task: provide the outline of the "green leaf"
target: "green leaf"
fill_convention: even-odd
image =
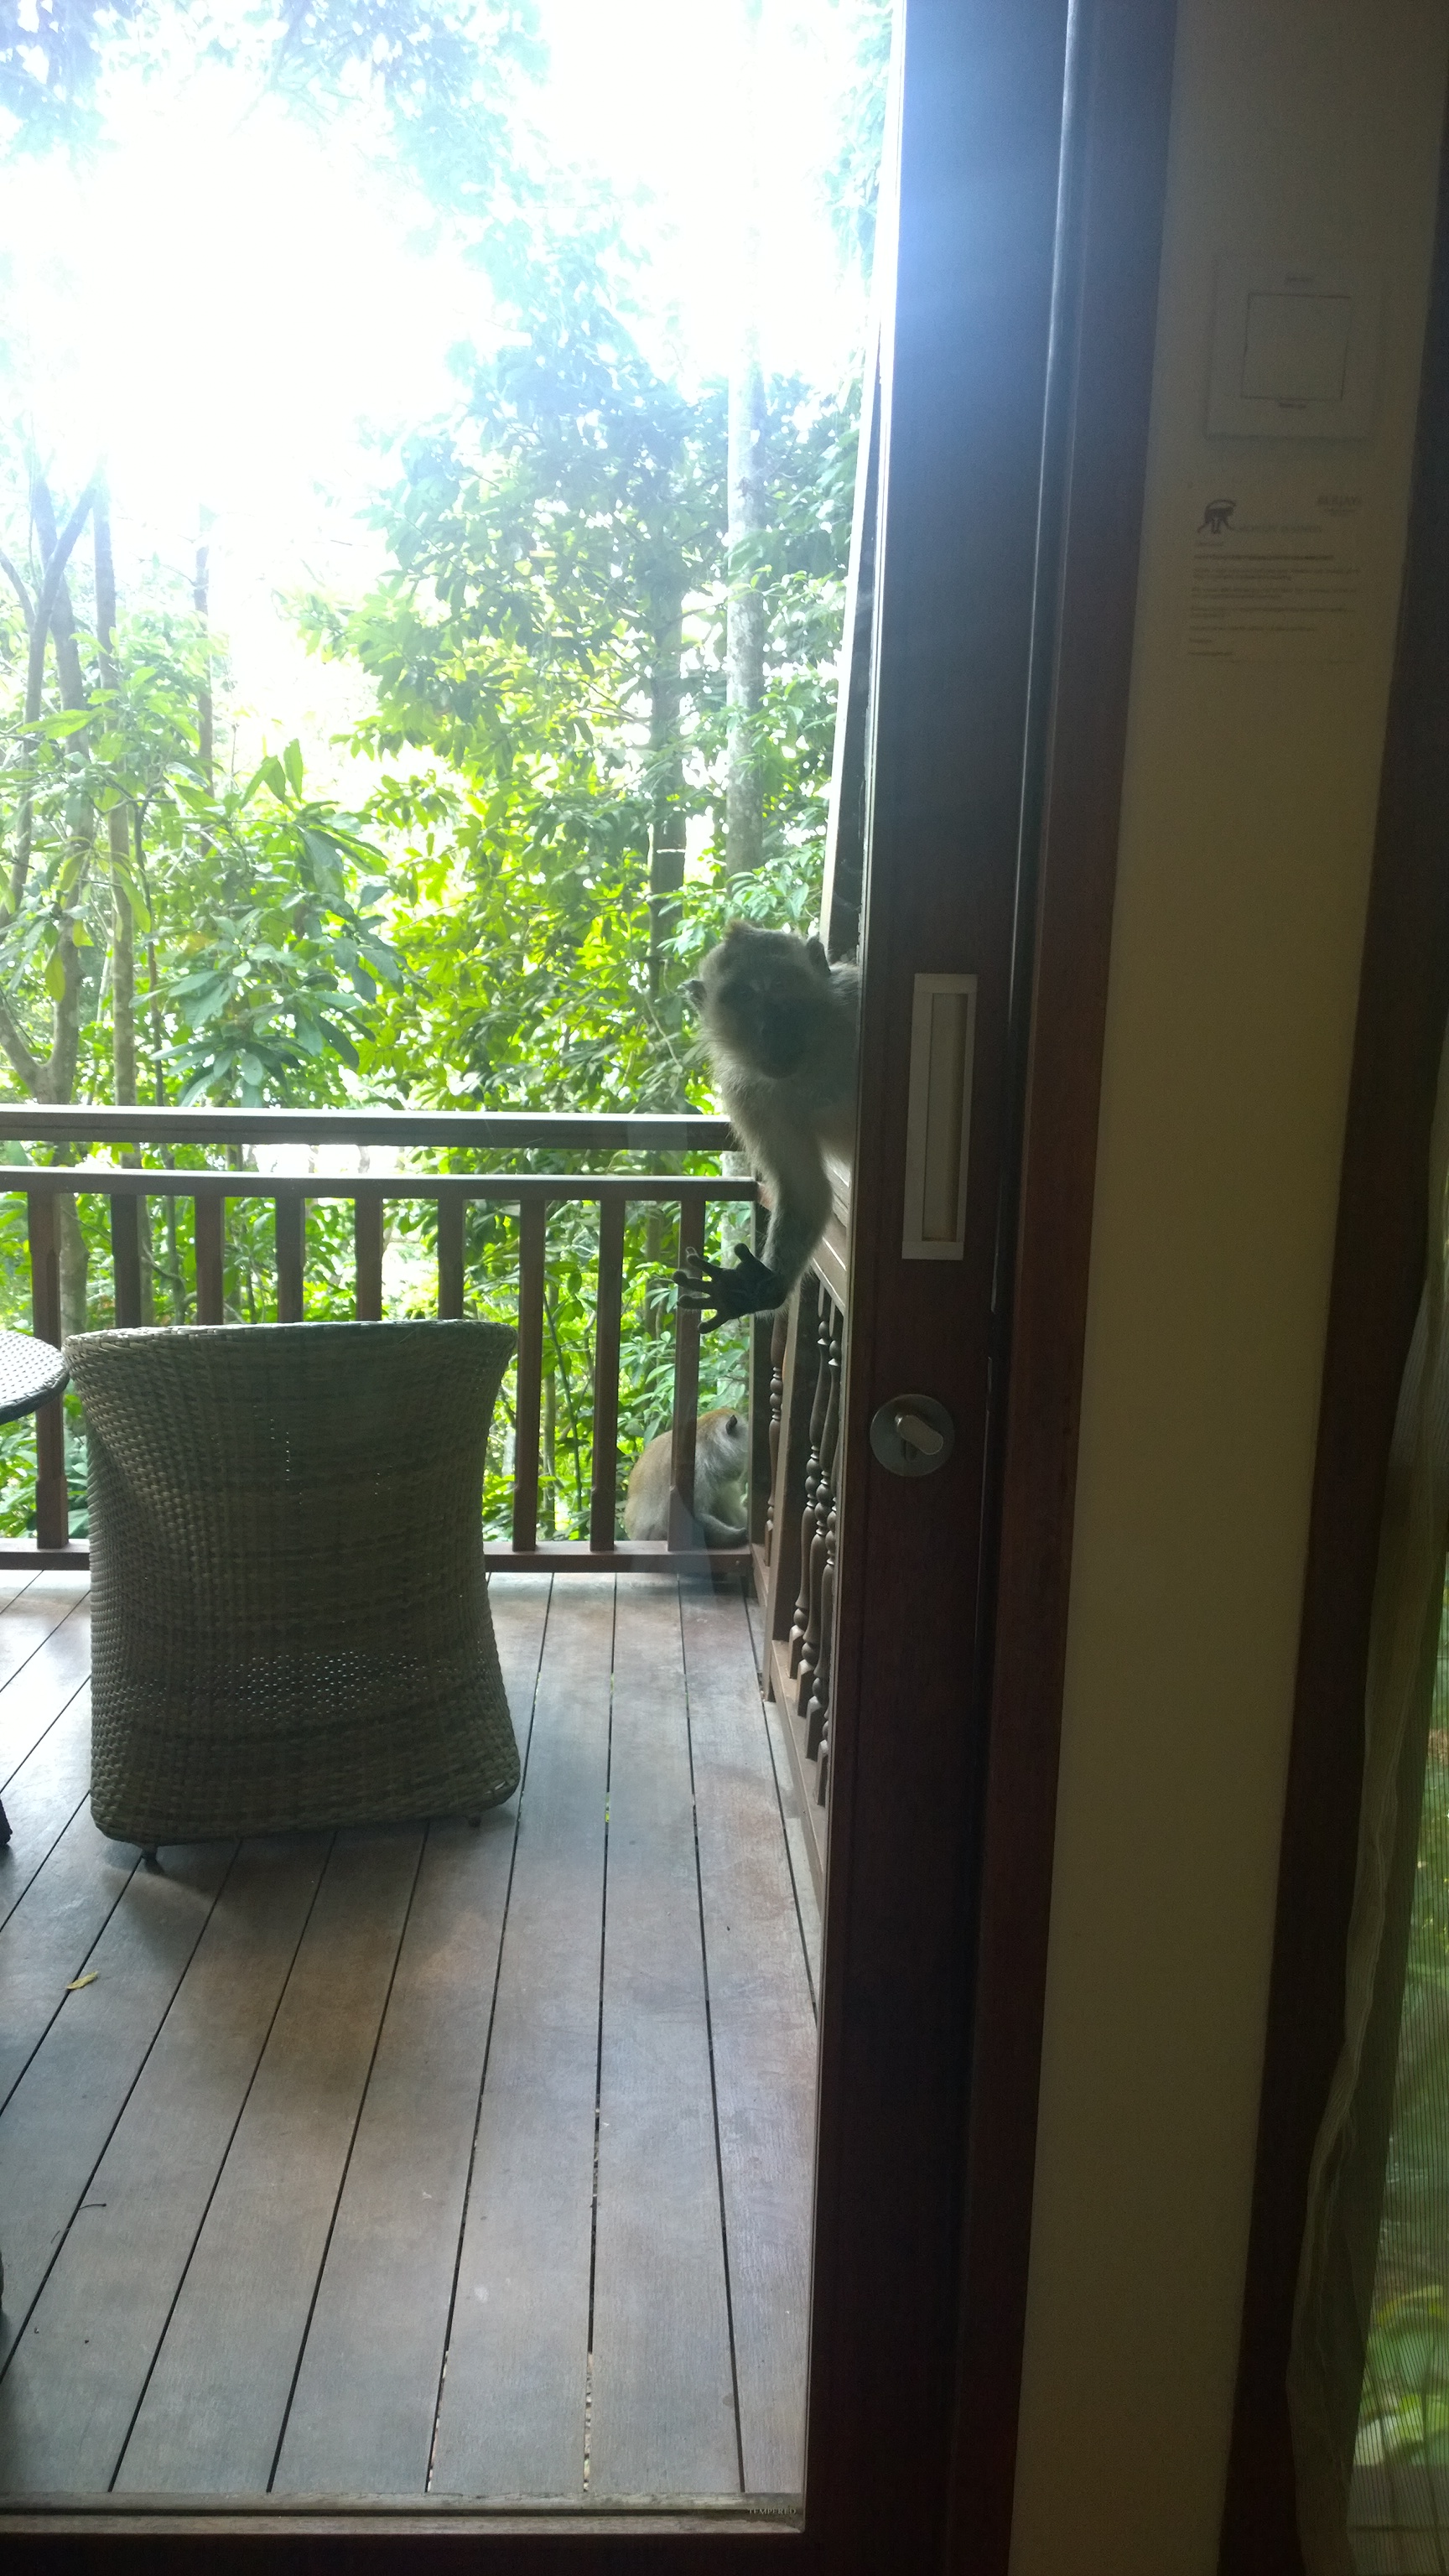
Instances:
[[[63,960],[58,950],[53,950],[48,958],[44,972],[44,983],[46,991],[52,999],[58,1002],[64,999],[66,988],[66,978]]]
[[[294,737],[286,745],[282,758],[286,777],[299,799],[303,791],[304,770],[300,741]]]

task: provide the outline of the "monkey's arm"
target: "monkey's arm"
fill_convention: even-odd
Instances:
[[[690,1255],[688,1265],[674,1273],[681,1305],[702,1311],[704,1331],[750,1313],[771,1311],[783,1304],[808,1263],[831,1211],[831,1188],[815,1130],[796,1121],[783,1103],[765,1131],[749,1138],[773,1185],[774,1198],[762,1261],[741,1246],[731,1269]]]

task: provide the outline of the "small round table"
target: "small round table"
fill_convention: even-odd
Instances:
[[[0,1423],[21,1418],[63,1392],[70,1374],[61,1352],[49,1343],[21,1331],[0,1329]],[[10,1841],[11,1828],[0,1800],[0,1847]]]
[[[61,1352],[49,1343],[18,1330],[0,1329],[0,1423],[23,1417],[62,1392],[68,1382],[69,1372]]]

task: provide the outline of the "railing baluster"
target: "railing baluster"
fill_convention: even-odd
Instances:
[[[32,1329],[38,1338],[59,1347],[62,1341],[58,1239],[55,1198],[48,1190],[26,1192],[32,1292]],[[37,1543],[43,1549],[63,1548],[69,1544],[68,1497],[65,1466],[63,1397],[55,1399],[36,1410],[37,1478],[36,1495]]]
[[[450,1193],[438,1199],[437,1211],[438,1313],[441,1319],[461,1319],[464,1312],[464,1231],[466,1202],[462,1196]]]
[[[520,1209],[520,1275],[515,1407],[515,1474],[513,1544],[519,1550],[532,1550],[537,1544],[540,1429],[547,1208],[545,1198],[526,1193]]]
[[[675,1353],[671,1445],[671,1484],[668,1532],[669,1549],[691,1548],[699,1543],[694,1515],[695,1487],[695,1456],[698,1410],[700,1318],[698,1310],[677,1303],[675,1319]],[[679,1267],[687,1267],[690,1253],[703,1253],[706,1204],[702,1193],[688,1190],[686,1185],[681,1188],[679,1235]]]
[[[807,1757],[817,1753],[828,1707],[833,1593],[833,1544],[837,1513],[836,1468],[839,1446],[839,1413],[842,1321],[840,1311],[828,1295],[824,1302],[829,1324],[829,1356],[830,1386],[815,1503],[816,1535],[812,1546],[811,1617],[799,1664],[798,1712],[807,1722]]]
[[[278,1322],[300,1322],[303,1318],[303,1276],[305,1229],[305,1200],[302,1192],[278,1190],[275,1201],[275,1237],[277,1280]]]
[[[355,1292],[355,1317],[360,1321],[382,1320],[383,1197],[381,1188],[360,1186],[354,1202]]]
[[[772,1415],[776,1438],[771,1448],[772,1411],[766,1392],[780,1383],[775,1366],[775,1334],[780,1322],[779,1314],[766,1312],[750,1318],[747,1393],[747,1419],[749,1430],[749,1467],[746,1494],[747,1541],[753,1547],[761,1550],[763,1564],[768,1567],[774,1465],[778,1447],[778,1410]],[[766,1227],[765,1212],[756,1205],[749,1210],[750,1241],[757,1258],[761,1254]]]
[[[833,1477],[838,1433],[840,1353],[839,1316],[828,1291],[821,1299],[821,1333],[828,1384],[826,1410],[820,1439],[820,1462],[813,1502],[813,1533],[809,1539],[808,1615],[798,1661],[797,1713],[804,1718],[810,1704],[815,1676],[824,1650],[824,1583],[827,1555],[827,1530],[834,1503]]]
[[[224,1229],[225,1201],[222,1194],[197,1195],[193,1201],[197,1310],[197,1321],[203,1325],[220,1325],[224,1320]]]
[[[114,1318],[117,1328],[136,1328],[143,1322],[143,1307],[140,1250],[140,1199],[129,1193],[113,1192],[110,1197],[110,1221],[114,1276]]]
[[[816,1337],[819,1356],[809,1426],[809,1444],[804,1479],[804,1494],[801,1523],[799,1592],[796,1600],[789,1641],[789,1670],[792,1677],[798,1672],[801,1653],[810,1622],[812,1557],[815,1535],[814,1505],[821,1464],[821,1445],[829,1397],[830,1303],[822,1288],[817,1312]]]
[[[790,1307],[788,1302],[775,1311],[772,1321],[768,1407],[768,1454],[769,1484],[765,1507],[764,1538],[764,1559],[767,1569],[774,1563],[775,1505],[783,1408],[785,1358],[788,1338]]]
[[[616,1543],[618,1398],[626,1205],[622,1196],[606,1196],[600,1205],[596,1309],[593,1427],[590,1510],[590,1545],[596,1549],[612,1549]]]

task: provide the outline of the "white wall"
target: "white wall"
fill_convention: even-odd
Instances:
[[[1105,1061],[1013,2576],[1204,2576],[1216,2563],[1245,2258],[1275,1882],[1342,1129],[1402,544],[1449,32],[1447,0],[1183,0],[1149,479]],[[1202,477],[1238,476],[1259,458],[1363,489],[1371,581],[1357,664],[1247,667],[1190,662],[1183,651],[1184,495]],[[1377,430],[1361,447],[1226,446],[1204,434],[1214,263],[1218,253],[1382,262],[1388,284]]]

